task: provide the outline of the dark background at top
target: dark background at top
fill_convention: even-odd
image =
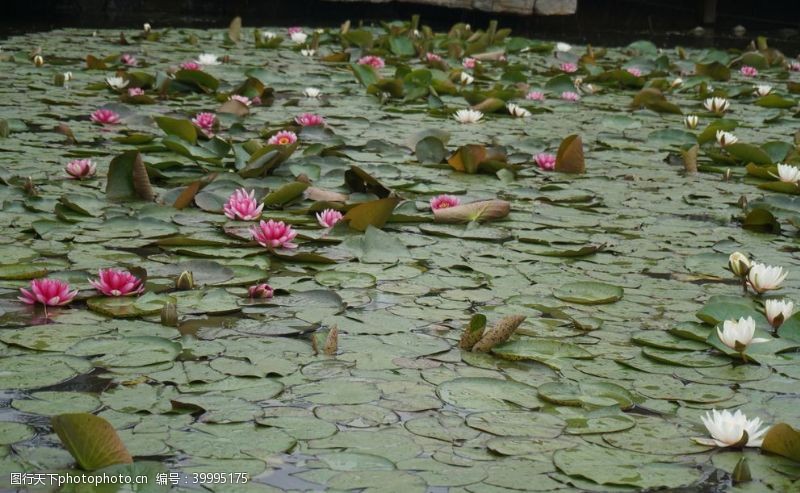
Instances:
[[[800,0],[718,0],[716,24],[704,26],[704,35],[697,35],[691,30],[703,25],[702,0],[578,0],[578,15],[549,17],[506,15],[474,11],[405,4],[334,3],[316,0],[68,0],[6,0],[2,2],[4,14],[0,22],[0,37],[33,30],[47,30],[59,27],[117,28],[140,28],[143,22],[150,22],[156,28],[171,27],[224,27],[234,15],[242,15],[245,26],[286,26],[290,25],[335,26],[348,19],[354,22],[381,20],[406,19],[415,13],[421,14],[423,23],[442,30],[456,22],[469,22],[475,27],[484,27],[489,19],[498,19],[502,27],[511,27],[514,34],[600,45],[624,45],[636,39],[649,39],[662,46],[687,45],[743,48],[755,35],[767,35],[772,45],[793,56],[800,52]],[[742,39],[733,35],[732,27],[743,25],[748,32]]]

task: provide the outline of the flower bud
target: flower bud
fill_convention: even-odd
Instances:
[[[736,276],[741,278],[746,276],[750,268],[750,262],[747,256],[740,252],[733,252],[729,257],[729,268]]]
[[[193,273],[190,271],[183,271],[176,280],[175,285],[176,289],[181,290],[190,290],[194,288],[194,284]]]
[[[689,116],[685,117],[684,122],[685,126],[690,129],[695,129],[697,126],[699,122],[699,118],[695,115],[687,115]]]
[[[178,327],[178,314],[176,304],[171,302],[165,304],[162,308],[160,315],[162,325],[173,327]]]
[[[145,33],[149,33],[151,30],[151,25],[148,23],[144,23],[143,25],[143,29]]]
[[[33,62],[36,67],[40,67],[44,64],[44,60],[42,56],[41,55],[37,55],[33,58]]]

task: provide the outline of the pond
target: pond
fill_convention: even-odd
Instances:
[[[161,28],[114,30],[65,29],[11,36],[0,51],[0,219],[4,233],[0,242],[0,483],[11,489],[13,473],[144,474],[150,483],[136,491],[292,491],[445,492],[558,491],[792,491],[800,488],[800,315],[793,314],[800,281],[797,239],[800,211],[799,61],[759,40],[739,50],[660,48],[645,39],[617,49],[518,37],[494,23],[435,32],[414,18],[367,27],[244,28],[236,18],[228,29]],[[126,486],[72,486],[40,491],[129,491]]]

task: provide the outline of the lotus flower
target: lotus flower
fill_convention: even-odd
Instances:
[[[747,432],[747,443],[743,446],[750,447],[760,447],[763,441],[763,436],[769,428],[762,428],[763,424],[759,417],[750,420],[738,409],[734,414],[727,410],[719,411],[715,409],[700,418],[710,434],[712,438],[693,438],[697,443],[724,448],[739,444],[744,437],[744,433]]]
[[[724,113],[728,110],[730,104],[728,100],[724,98],[720,97],[713,97],[705,100],[703,104],[705,108],[709,111],[714,113],[720,115]]]
[[[321,90],[317,88],[310,87],[304,89],[303,94],[308,98],[319,98],[321,95]]]
[[[462,61],[462,66],[467,69],[474,69],[477,63],[476,59],[467,57],[469,58],[464,58]]]
[[[290,40],[299,45],[304,44],[307,40],[308,36],[306,33],[300,32],[294,32],[289,35]]]
[[[551,171],[555,168],[556,160],[556,156],[552,154],[546,153],[539,153],[534,156],[534,160],[541,170]]]
[[[455,120],[461,123],[475,123],[482,119],[484,115],[482,112],[476,110],[470,109],[463,109],[455,112],[454,116]]]
[[[432,63],[439,63],[443,61],[442,57],[434,53],[428,52],[425,56],[427,62]]]
[[[120,121],[120,115],[113,111],[108,109],[100,109],[93,112],[90,116],[91,121],[103,125],[109,125],[118,124]]]
[[[729,269],[733,272],[735,276],[742,278],[746,276],[751,266],[749,258],[744,254],[740,252],[733,252],[729,257]]]
[[[141,280],[127,271],[116,269],[99,269],[99,278],[96,280],[88,280],[93,287],[107,296],[125,296],[139,294],[144,290]]]
[[[524,108],[516,104],[512,103],[508,103],[506,106],[511,116],[519,118],[526,118],[531,116],[531,112]]]
[[[442,194],[432,198],[430,201],[430,206],[432,211],[452,207],[458,206],[461,202],[459,198],[455,196],[451,195]]]
[[[580,96],[575,92],[571,91],[565,91],[561,93],[561,99],[566,101],[575,102],[576,102],[580,100]]]
[[[248,287],[248,294],[249,298],[254,299],[268,299],[273,297],[274,291],[272,287],[265,283],[255,285]]]
[[[202,131],[205,135],[209,137],[213,137],[214,133],[213,134],[214,127],[217,121],[215,114],[207,112],[198,113],[191,121],[194,125]]]
[[[233,220],[255,220],[260,217],[264,204],[259,204],[254,196],[255,190],[248,191],[243,188],[235,191],[229,198],[223,208],[225,216]]]
[[[137,59],[132,55],[128,54],[123,54],[120,58],[120,62],[125,65],[128,66],[136,66],[138,63]]]
[[[796,184],[800,183],[800,169],[797,167],[791,165],[779,163],[777,166],[778,173],[778,177],[781,182]]]
[[[218,65],[221,63],[218,59],[218,56],[213,54],[203,53],[198,56],[197,63],[201,65],[211,66]]]
[[[728,145],[734,144],[738,142],[738,138],[733,135],[732,133],[721,130],[717,130],[715,135],[717,143],[721,146],[724,147]]]
[[[229,100],[237,101],[249,107],[253,104],[252,100],[246,96],[235,94],[234,94],[229,97]]]
[[[745,65],[740,68],[740,72],[742,76],[747,77],[756,77],[758,74],[758,70],[754,67]]]
[[[755,326],[755,322],[752,317],[741,318],[737,321],[733,320],[728,320],[724,321],[722,329],[717,328],[717,334],[721,342],[728,347],[738,352],[743,352],[750,344],[757,343],[768,342],[770,339],[760,338],[754,338]]]
[[[297,233],[291,226],[286,224],[282,221],[269,220],[268,222],[261,220],[259,224],[251,228],[250,231],[253,239],[266,248],[270,249],[281,248],[294,249],[298,246],[290,242],[296,237]]]
[[[461,72],[460,75],[460,81],[462,85],[469,85],[473,83],[474,81],[474,77],[465,72]]]
[[[362,57],[358,60],[358,64],[363,65],[368,65],[376,69],[380,69],[384,67],[385,63],[382,58],[377,56],[368,55]]]
[[[565,62],[560,65],[560,68],[563,72],[568,73],[573,73],[577,71],[578,70],[578,66],[574,63],[569,62]]]
[[[754,262],[751,266],[748,275],[748,281],[750,285],[756,293],[760,294],[770,290],[777,290],[788,274],[782,267],[776,266],[768,266],[764,264]]]
[[[772,92],[772,86],[768,85],[754,85],[754,90],[757,95],[762,97],[766,96]]]
[[[319,115],[310,113],[304,113],[295,117],[295,122],[302,126],[325,126],[325,121],[323,117]]]
[[[198,63],[196,61],[190,60],[184,62],[180,64],[180,68],[183,70],[194,71],[198,71],[202,70],[202,66]]]
[[[634,67],[630,67],[626,69],[627,72],[636,77],[640,77],[642,75],[642,71],[638,68]]]
[[[128,96],[130,97],[143,96],[145,93],[143,89],[141,88],[129,88],[128,91]]]
[[[76,159],[68,163],[65,168],[66,173],[73,179],[83,179],[88,178],[94,175],[96,171],[96,167],[90,159]]]
[[[271,145],[291,145],[297,141],[297,136],[294,132],[282,130],[278,132],[269,138],[267,143]]]
[[[325,228],[332,228],[335,224],[341,220],[343,216],[341,212],[333,209],[326,209],[321,212],[316,214],[316,217],[320,225]]]
[[[794,305],[792,301],[770,299],[765,302],[765,313],[769,322],[774,328],[778,328],[782,323],[794,314]]]
[[[699,122],[699,119],[697,115],[689,115],[684,118],[684,123],[686,127],[690,129],[694,129],[698,126]]]
[[[569,52],[572,48],[572,46],[567,43],[561,42],[557,42],[555,46],[555,50],[559,52]]]
[[[545,100],[545,96],[543,92],[539,91],[531,91],[526,94],[525,99],[528,100],[539,101],[543,101]]]
[[[20,289],[22,295],[17,298],[24,303],[32,305],[38,303],[47,306],[60,306],[68,304],[77,294],[78,290],[69,291],[70,287],[67,282],[57,279],[35,279],[30,282],[30,292],[24,288]]]

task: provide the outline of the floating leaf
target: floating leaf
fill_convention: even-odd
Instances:
[[[344,215],[343,219],[348,221],[350,227],[359,231],[364,231],[370,226],[381,229],[384,226],[401,199],[394,197],[390,197],[360,204],[352,208]]]
[[[579,135],[570,135],[563,140],[560,145],[556,157],[555,170],[560,172],[569,173],[585,173],[585,165],[582,140]]]
[[[554,290],[554,296],[564,301],[590,305],[612,303],[622,299],[624,291],[621,287],[599,282],[589,281],[580,281],[565,284]]]
[[[116,464],[128,464],[133,462],[132,458],[111,424],[101,417],[85,413],[75,413],[58,415],[51,418],[53,428],[64,446],[71,454],[82,469],[92,471]]]

